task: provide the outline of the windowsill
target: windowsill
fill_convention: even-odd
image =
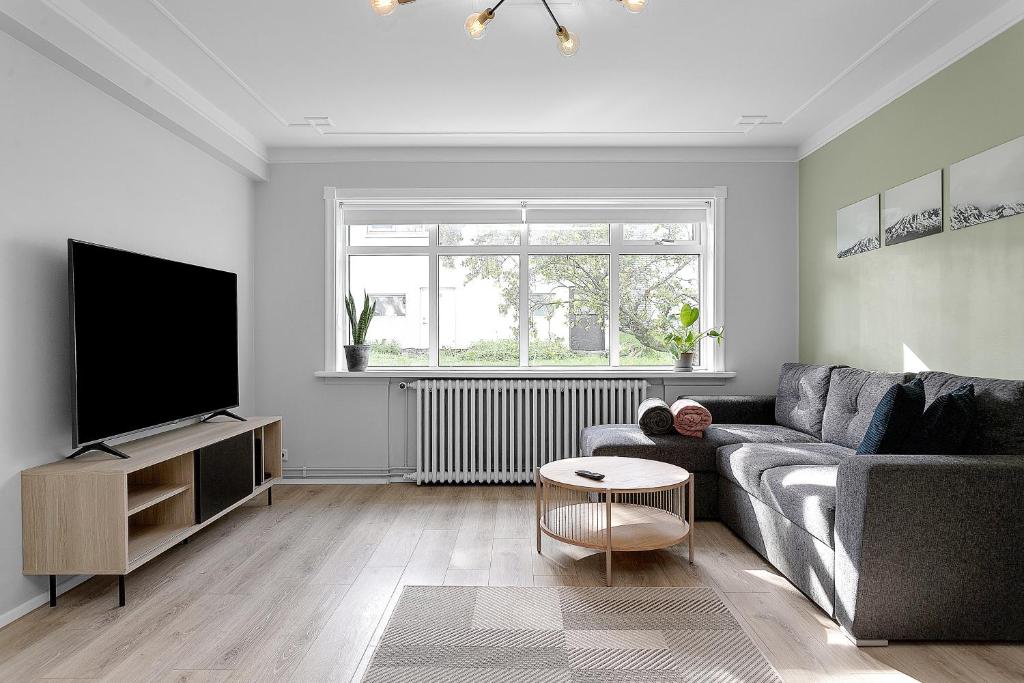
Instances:
[[[690,372],[676,372],[669,369],[649,368],[587,368],[583,367],[549,368],[482,368],[376,368],[361,372],[333,371],[317,371],[314,376],[332,382],[398,378],[407,379],[434,378],[448,379],[477,378],[506,379],[539,379],[544,378],[567,379],[641,378],[648,379],[674,379],[691,384],[722,384],[736,377],[736,372],[720,372],[701,370]]]

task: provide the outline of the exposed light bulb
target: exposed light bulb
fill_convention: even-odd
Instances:
[[[394,12],[399,3],[398,0],[369,0],[372,9],[378,16],[387,16]]]
[[[487,23],[493,18],[494,14],[492,9],[487,9],[479,13],[473,13],[466,19],[465,27],[468,34],[472,39],[477,40],[481,39],[484,35]]]
[[[565,56],[570,57],[576,54],[579,48],[580,41],[576,33],[570,32],[564,27],[560,27],[556,33],[559,43],[558,47],[561,53]]]
[[[619,0],[625,9],[632,13],[637,13],[641,11],[645,8],[647,0]]]

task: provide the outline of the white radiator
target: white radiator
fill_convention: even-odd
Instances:
[[[638,405],[646,396],[646,381],[641,379],[619,380],[420,380],[415,383],[416,396],[417,483],[447,483],[532,482],[534,469],[548,462],[578,455],[580,430],[589,425],[636,422]]]

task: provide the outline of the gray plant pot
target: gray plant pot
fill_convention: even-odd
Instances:
[[[674,371],[679,372],[693,372],[693,359],[694,353],[682,353],[675,359]]]
[[[370,357],[370,345],[344,345],[347,367],[350,372],[361,372],[365,371],[368,365]]]

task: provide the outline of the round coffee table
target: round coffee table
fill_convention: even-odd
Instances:
[[[690,564],[694,562],[694,477],[686,470],[670,464],[650,460],[624,457],[589,457],[560,460],[546,464],[535,472],[536,492],[537,552],[541,552],[542,534],[572,545],[602,550],[606,553],[606,583],[612,585],[612,552],[663,549],[688,539]],[[603,481],[596,481],[575,474],[578,469],[605,474]]]

